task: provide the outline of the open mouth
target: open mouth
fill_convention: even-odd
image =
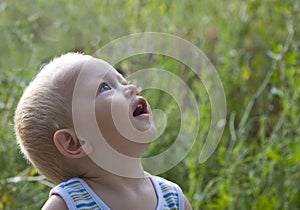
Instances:
[[[133,113],[133,117],[139,116],[143,114],[148,114],[147,103],[145,100],[146,99],[140,98],[138,101],[137,105]]]

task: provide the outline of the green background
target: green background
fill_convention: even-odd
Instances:
[[[210,102],[203,86],[195,77],[187,67],[168,57],[159,55],[138,55],[120,62],[117,66],[126,73],[138,68],[157,67],[169,70],[183,78],[193,91],[199,102],[201,121],[198,138],[189,154],[174,168],[161,175],[177,183],[181,186],[194,209],[300,209],[300,85],[300,2],[292,0],[238,0],[224,1],[220,0],[202,1],[191,0],[137,1],[87,1],[63,0],[59,1],[25,0],[0,0],[0,209],[40,209],[47,198],[50,189],[49,185],[22,156],[17,147],[13,129],[13,120],[14,110],[22,92],[43,64],[49,61],[53,57],[69,51],[80,51],[91,55],[103,45],[120,37],[134,33],[149,31],[163,32],[179,36],[193,43],[207,55],[216,68],[223,83],[227,101],[227,123],[221,141],[216,150],[209,160],[202,164],[198,162],[199,153],[210,123]],[[142,91],[152,106],[164,110],[169,118],[165,133],[145,151],[145,156],[157,154],[169,147],[178,134],[180,114],[175,102],[170,96],[160,90]],[[191,115],[191,123],[195,120]]]

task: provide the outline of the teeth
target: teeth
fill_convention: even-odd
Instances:
[[[137,116],[143,113],[143,108],[144,110],[143,105],[144,104],[138,104],[137,107],[133,113],[133,116]]]

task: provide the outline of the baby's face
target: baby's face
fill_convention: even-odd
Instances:
[[[106,141],[115,149],[126,154],[132,153],[126,149],[132,150],[136,145],[137,147],[144,145],[143,147],[153,140],[155,136],[155,127],[152,118],[151,108],[148,103],[139,93],[138,89],[133,85],[129,84],[124,77],[120,74],[109,64],[99,59],[93,58],[85,64],[83,68],[85,76],[82,80],[83,82],[85,91],[81,93],[83,97],[78,97],[82,99],[77,107],[89,107],[89,103],[94,103],[94,116],[98,125],[98,129]],[[90,117],[93,117],[90,112],[91,110],[87,108],[88,113],[79,116],[80,119],[86,122],[82,125],[87,126],[87,130],[93,125],[89,126],[90,122]],[[73,96],[76,102],[76,97],[74,97],[78,92],[75,85]]]

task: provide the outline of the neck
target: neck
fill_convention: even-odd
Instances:
[[[109,176],[113,176],[125,178],[143,178],[145,177],[145,173],[141,162],[141,158],[124,159],[120,159],[114,160],[113,158],[109,159],[109,158],[104,160],[103,162],[96,158],[96,162],[92,157],[87,157],[88,160],[84,162],[85,163],[78,168],[84,168],[85,173],[82,173],[82,177],[93,178],[98,177]]]
[[[101,168],[106,171],[112,174],[115,174],[122,177],[137,178],[143,177],[144,176],[144,172],[140,157],[134,157],[123,154],[122,153],[117,151],[110,146],[106,143],[101,142],[102,144],[98,146],[99,145],[95,145],[94,148],[101,148],[99,149],[92,149],[95,151],[93,151],[89,154],[89,158],[93,161],[97,167],[95,168]]]
[[[146,178],[148,177],[146,173],[144,171],[141,164],[135,168],[135,173],[130,173],[136,176],[125,176],[121,174],[118,174],[105,170],[93,163],[94,167],[90,168],[88,173],[86,173],[83,177],[84,180],[91,186],[99,186],[99,185],[108,187],[112,189],[116,186],[120,188],[125,187],[129,188],[127,187],[134,188],[140,186],[141,183],[145,182]],[[128,174],[127,168],[124,172],[124,174]]]

